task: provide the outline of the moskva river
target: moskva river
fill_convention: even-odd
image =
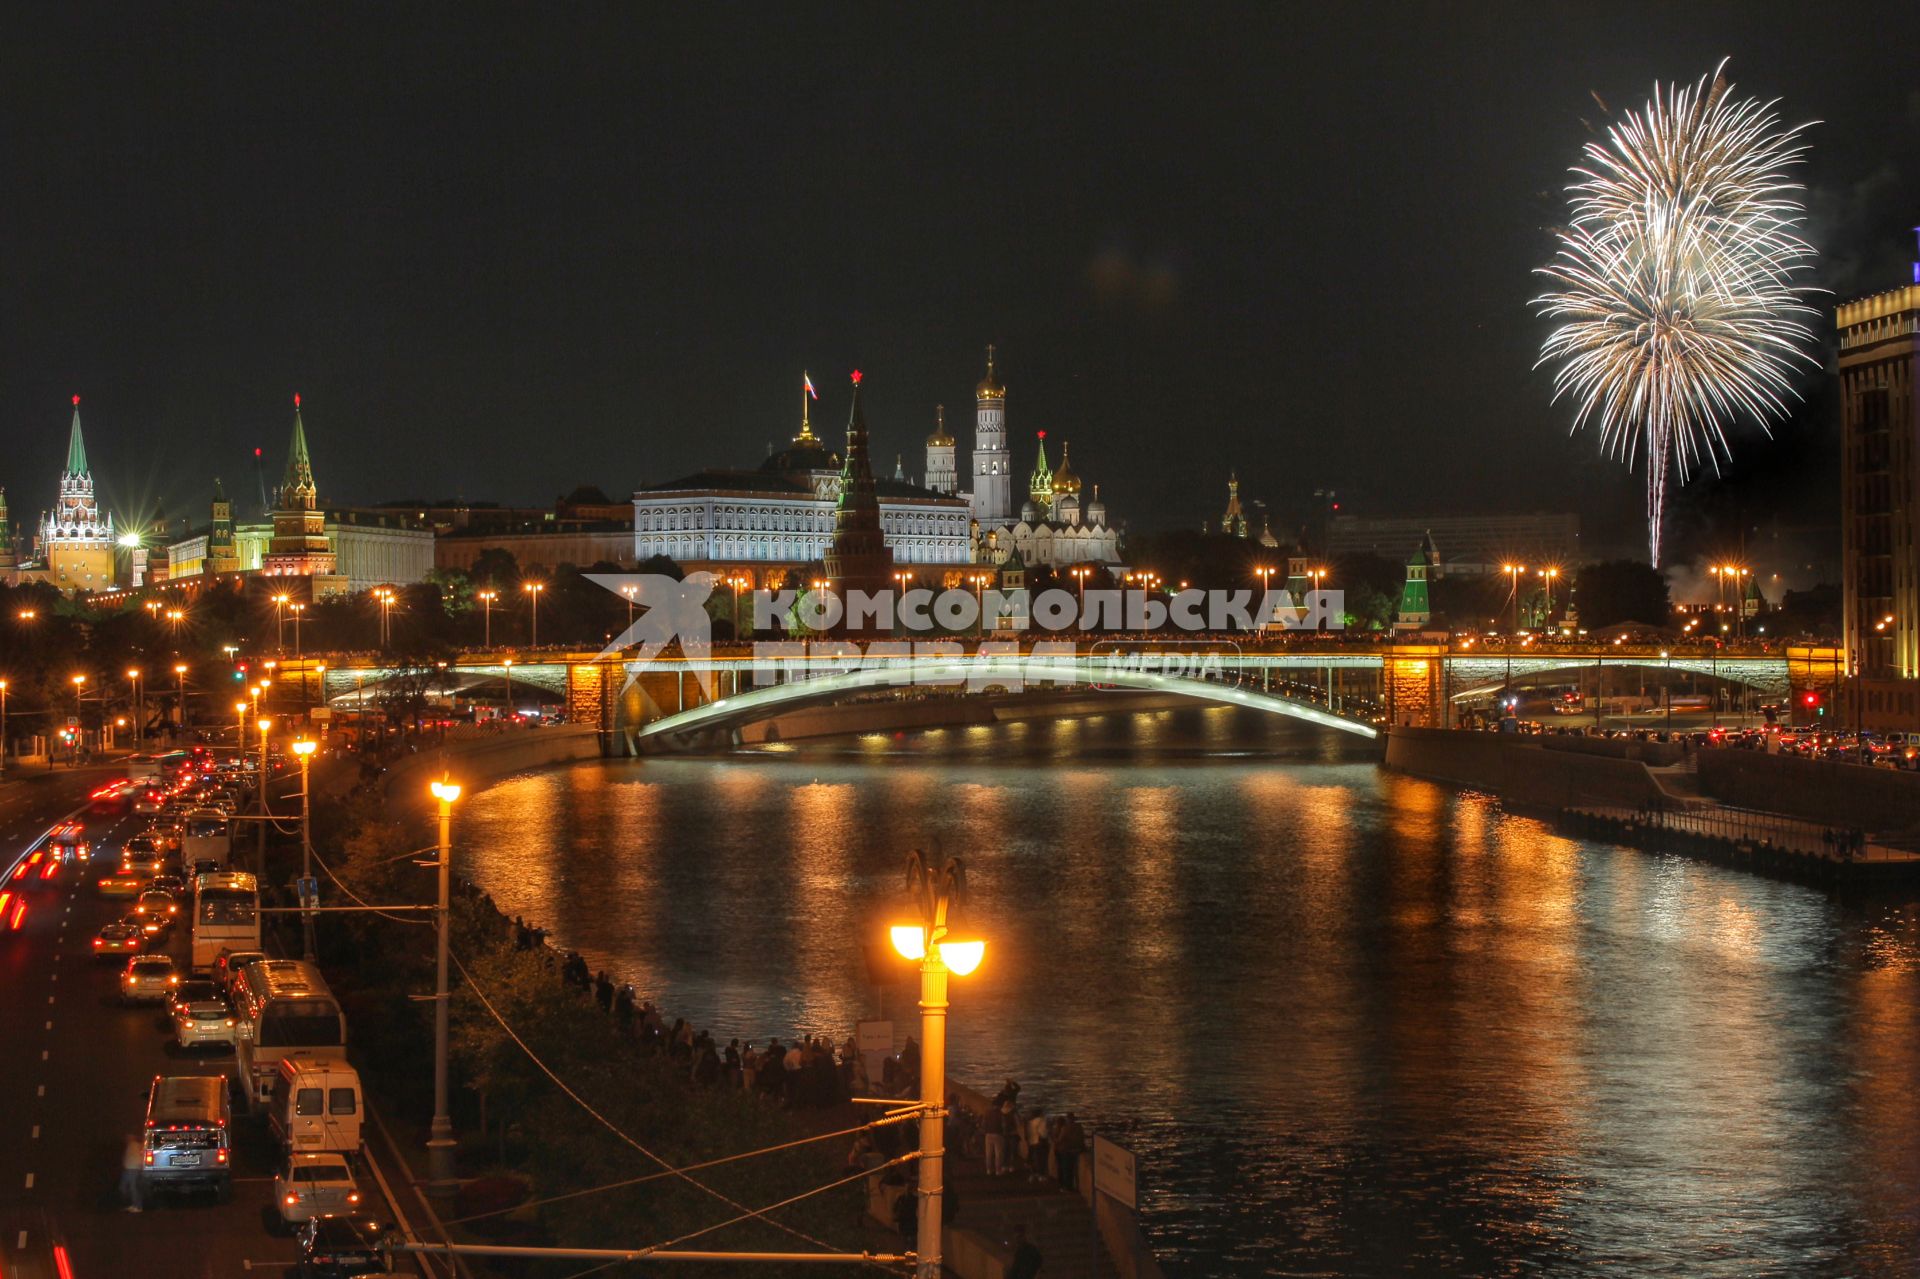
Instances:
[[[970,891],[963,922],[990,942],[983,968],[953,985],[952,1071],[979,1086],[1016,1076],[1030,1099],[1095,1118],[1139,1154],[1145,1227],[1173,1275],[1898,1275],[1920,1274],[1920,911],[1907,902],[1856,902],[1687,860],[1570,839],[1481,798],[1383,772],[1332,734],[1227,708],[1194,710],[874,736],[725,757],[588,764],[505,781],[463,804],[457,841],[466,866],[499,900],[662,1005],[727,1039],[847,1032],[877,1008],[862,949],[901,910],[902,863],[914,847],[964,858]],[[904,1034],[912,1015],[904,987],[885,996]]]

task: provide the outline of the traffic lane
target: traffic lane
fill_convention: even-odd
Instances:
[[[233,1075],[235,1062],[229,1050],[197,1050],[192,1055],[175,1050],[165,1014],[155,1005],[122,1006],[117,976],[124,961],[92,959],[91,932],[123,913],[123,902],[99,898],[89,887],[76,890],[70,935],[87,939],[85,949],[65,946],[58,966],[62,983],[75,997],[55,1046],[57,1065],[48,1096],[46,1183],[49,1204],[68,1234],[76,1276],[134,1273],[165,1279],[239,1275],[249,1266],[285,1264],[293,1258],[291,1242],[268,1235],[274,1148],[262,1125],[247,1120],[237,1104],[233,1138],[233,1195],[224,1205],[209,1192],[157,1195],[141,1214],[127,1213],[118,1187],[122,1149],[128,1136],[138,1132],[152,1078],[158,1075]],[[163,948],[184,971],[190,953],[190,934],[179,926]]]
[[[68,921],[53,969],[74,1006],[55,1020],[42,1143],[57,1141],[60,1148],[39,1153],[41,1186],[52,1214],[66,1232],[75,1276],[84,1279],[97,1275],[134,1273],[159,1279],[238,1275],[250,1268],[271,1274],[291,1263],[296,1250],[290,1237],[278,1230],[270,1183],[280,1153],[263,1120],[248,1114],[243,1098],[234,1094],[233,1195],[225,1205],[208,1192],[160,1196],[140,1214],[127,1213],[118,1188],[120,1157],[127,1136],[139,1129],[151,1080],[156,1075],[235,1074],[234,1056],[226,1049],[177,1050],[165,1015],[152,1005],[122,1006],[118,997],[118,976],[125,960],[93,960],[90,940],[97,929],[126,912],[131,903],[97,896],[91,881],[113,864],[109,859],[96,874],[79,877],[71,886],[61,914]],[[182,921],[162,948],[184,974],[190,959],[190,926]],[[112,850],[144,826],[144,817],[116,821],[101,834]],[[380,1193],[371,1175],[362,1175],[362,1193],[372,1200]]]
[[[19,843],[36,835],[53,821],[83,804],[91,792],[114,778],[125,776],[124,764],[89,765],[77,770],[61,767],[50,773],[35,771],[25,775],[16,765],[9,780],[0,784],[0,850],[18,851]],[[0,857],[0,866],[13,860],[9,852]]]

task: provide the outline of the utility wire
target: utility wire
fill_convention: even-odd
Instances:
[[[574,1102],[623,1142],[690,1185],[719,1200],[743,1214],[720,1225],[731,1224],[751,1218],[759,1218],[769,1225],[824,1251],[833,1251],[835,1247],[792,1226],[767,1218],[764,1213],[785,1205],[777,1204],[760,1211],[751,1209],[687,1173],[674,1168],[671,1163],[642,1144],[608,1119],[556,1074],[526,1043],[493,1005],[458,955],[450,953],[450,957],[467,982],[471,991],[494,1020],[541,1072]]]
[[[764,1155],[777,1153],[802,1146],[867,1132],[885,1125],[919,1120],[918,1109],[855,1126],[807,1137],[751,1151],[646,1174],[593,1187],[526,1201],[509,1206],[442,1222],[448,1226],[464,1224],[489,1217],[629,1187],[684,1173],[699,1171]]]

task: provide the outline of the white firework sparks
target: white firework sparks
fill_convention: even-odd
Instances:
[[[1683,484],[1702,461],[1715,468],[1730,449],[1725,430],[1741,417],[1766,424],[1786,412],[1796,366],[1814,363],[1808,319],[1815,314],[1795,278],[1813,265],[1814,249],[1798,234],[1805,216],[1798,185],[1785,176],[1805,155],[1801,126],[1782,128],[1772,102],[1732,98],[1722,65],[1692,86],[1657,87],[1643,112],[1629,113],[1587,148],[1568,191],[1571,215],[1553,261],[1538,271],[1556,286],[1533,303],[1541,314],[1560,322],[1544,343],[1540,363],[1557,362],[1555,401],[1570,396],[1578,405],[1572,429],[1596,420],[1604,450],[1633,466],[1645,452],[1650,553],[1658,567],[1667,476],[1676,467]]]

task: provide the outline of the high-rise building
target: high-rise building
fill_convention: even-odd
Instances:
[[[111,515],[100,512],[85,449],[79,410],[80,396],[74,395],[68,454],[54,509],[43,518],[40,529],[40,557],[45,561],[45,578],[65,591],[100,591],[116,586],[116,539]]]
[[[1006,389],[997,379],[995,372],[995,347],[988,345],[986,375],[976,386],[976,438],[973,462],[974,487],[971,495],[974,517],[984,533],[1011,524],[1013,513],[1011,498],[1011,456],[1007,445],[1005,413]]]
[[[957,476],[955,466],[955,440],[947,431],[944,420],[944,405],[936,405],[936,428],[926,439],[926,470],[924,487],[933,492],[952,494],[957,490]]]
[[[7,506],[4,487],[0,487],[0,580],[9,580],[18,563],[13,537],[13,529]]]
[[[1914,264],[1914,284],[1839,304],[1836,309],[1842,423],[1844,646],[1850,671],[1869,681],[1920,679],[1920,400],[1914,387],[1920,375],[1920,263]]]

